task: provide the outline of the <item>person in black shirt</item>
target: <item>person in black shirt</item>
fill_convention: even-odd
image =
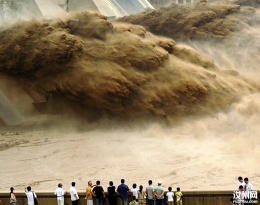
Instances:
[[[103,189],[101,185],[100,187],[100,181],[98,181],[97,180],[96,185],[93,190],[94,191],[92,191],[94,195],[96,198],[96,204],[98,205],[102,205],[104,204],[105,194]]]
[[[117,200],[116,196],[117,197],[116,195],[115,186],[113,186],[113,182],[111,180],[109,183],[109,187],[107,189],[108,193],[109,205],[116,205]]]

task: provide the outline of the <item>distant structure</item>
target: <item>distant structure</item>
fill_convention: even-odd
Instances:
[[[147,0],[157,9],[158,9],[162,7],[166,6],[172,3],[181,4],[190,4],[203,3],[207,3],[207,2],[211,3],[216,2],[229,3],[233,0]]]
[[[17,20],[18,19],[27,20],[32,18],[36,18],[36,19],[44,17],[47,18],[51,18],[57,15],[58,14],[66,13],[63,9],[59,7],[55,1],[51,0],[0,0],[0,24],[7,23],[11,23]]]
[[[154,7],[150,4],[148,0],[53,0],[65,10],[68,11],[75,11],[86,10],[98,12],[102,14],[111,18],[116,18],[134,14],[145,11],[147,9],[154,9]]]
[[[49,18],[65,15],[66,12],[87,10],[90,11],[98,12],[112,19],[142,12],[148,9],[154,9],[154,7],[150,4],[148,0],[0,0],[0,24],[6,22],[10,22],[14,21],[18,19],[23,19],[25,20],[33,18],[42,18],[40,17]]]
[[[5,0],[0,0],[0,22],[4,22],[7,17],[9,6],[10,8],[10,3],[12,2]]]
[[[33,18],[49,18],[66,15],[66,12],[87,10],[89,11],[98,12],[106,16],[110,19],[113,19],[145,11],[145,10],[150,9],[159,8],[171,3],[182,4],[191,4],[199,2],[224,2],[228,3],[230,0],[168,0],[0,0],[0,25],[8,22],[12,22],[20,19],[27,20]]]
[[[156,8],[158,8],[166,6],[169,4],[173,3],[180,4],[192,4],[196,2],[198,2],[198,0],[147,0]]]

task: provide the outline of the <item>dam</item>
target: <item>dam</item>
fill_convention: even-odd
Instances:
[[[104,15],[110,18],[116,18],[138,13],[146,10],[147,9],[155,9],[147,0],[82,0],[84,1],[57,0],[0,0],[0,6],[1,22],[11,22],[17,19],[42,18],[40,17],[49,18],[56,17],[60,16],[65,15],[65,12],[74,11],[79,11],[86,10],[90,11],[99,12]]]

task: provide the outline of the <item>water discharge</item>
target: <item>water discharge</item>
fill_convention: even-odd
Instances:
[[[27,180],[43,188],[49,187],[48,180],[52,182],[63,180],[68,184],[72,178],[79,181],[79,186],[82,190],[89,179],[84,179],[86,173],[90,173],[87,177],[107,182],[112,179],[118,182],[124,176],[130,184],[135,179],[145,185],[148,178],[163,179],[166,186],[179,184],[185,189],[234,189],[237,175],[252,177],[257,189],[260,179],[257,171],[259,167],[255,160],[259,153],[259,114],[260,110],[259,83],[259,50],[258,46],[259,12],[256,8],[227,4],[209,4],[201,3],[194,7],[186,7],[174,4],[169,7],[128,17],[111,22],[101,15],[87,12],[73,14],[66,19],[21,22],[0,28],[0,71],[4,74],[13,77],[25,87],[44,93],[50,92],[55,93],[64,104],[66,114],[70,120],[80,118],[80,122],[89,123],[95,119],[94,131],[83,134],[46,133],[28,137],[30,146],[18,146],[14,153],[21,149],[25,154],[37,150],[34,143],[41,145],[44,150],[37,153],[41,174],[38,184],[31,179]],[[27,175],[22,171],[24,161],[17,159],[18,167],[7,166],[11,169],[17,169],[21,175]],[[103,132],[101,128],[106,123],[115,126],[115,130]],[[64,168],[65,175],[62,179],[56,172],[60,167]],[[69,160],[55,163],[57,156],[64,156]],[[45,159],[56,164],[51,167],[46,166]],[[70,155],[69,149],[78,150],[77,154]],[[22,187],[24,182],[17,178],[17,185]],[[239,161],[243,161],[249,168],[245,170]],[[29,157],[30,163],[34,163],[34,157]],[[121,123],[128,123],[128,128],[123,127]],[[66,149],[57,148],[56,142]],[[121,156],[119,161],[114,160],[116,156]],[[133,25],[125,22],[137,23],[142,25]],[[67,120],[66,127],[72,122]],[[9,154],[6,149],[3,154]],[[78,163],[86,160],[85,164]],[[75,134],[77,139],[72,140]],[[158,175],[158,166],[161,171]]]
[[[99,116],[110,115],[117,117],[132,118],[149,116],[163,118],[180,117],[190,115],[212,114],[227,107],[234,102],[238,101],[242,95],[258,92],[259,88],[256,84],[235,72],[223,70],[215,63],[213,58],[209,58],[190,47],[178,44],[173,40],[161,37],[157,37],[146,31],[143,27],[115,22],[110,22],[102,15],[85,12],[77,14],[67,20],[60,20],[21,22],[1,30],[0,67],[1,72],[20,77],[28,87],[47,92],[51,91],[56,93],[67,101],[80,107],[81,110],[86,110],[89,116],[90,110],[96,109]]]

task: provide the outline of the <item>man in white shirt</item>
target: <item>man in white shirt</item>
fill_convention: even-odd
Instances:
[[[36,194],[34,194],[36,193],[31,191],[31,187],[29,185],[26,189],[25,187],[25,194],[27,195],[28,205],[35,205],[34,202],[34,196],[38,202],[39,204],[39,201]]]
[[[75,184],[77,183],[73,182],[70,184],[72,185],[70,189],[70,193],[71,197],[72,205],[78,205],[79,195],[78,197],[77,191],[75,187]]]
[[[251,191],[253,188],[252,184],[250,183],[248,178],[244,178],[245,185],[244,188],[245,186],[245,191]]]
[[[241,185],[242,185],[244,188],[245,184],[242,177],[240,175],[238,178],[239,183],[238,184],[238,188],[237,188],[238,190]]]
[[[66,193],[62,188],[63,185],[60,183],[59,182],[58,187],[55,191],[54,193],[57,197],[57,204],[60,205],[64,205],[64,196]]]
[[[247,201],[250,201],[250,192],[252,191],[253,187],[251,183],[250,183],[248,178],[244,178],[245,185],[244,188],[245,193],[245,197]],[[246,204],[250,205],[253,203],[248,203]]]

